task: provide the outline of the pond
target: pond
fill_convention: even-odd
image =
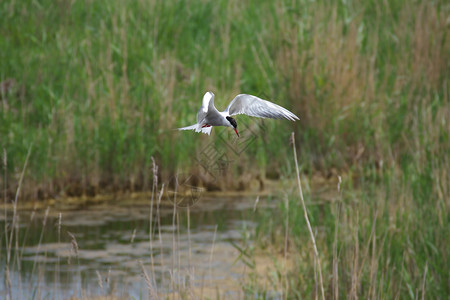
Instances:
[[[242,282],[247,270],[246,266],[239,258],[240,253],[235,245],[251,244],[256,222],[255,203],[260,211],[275,208],[275,200],[263,197],[257,202],[255,196],[204,196],[191,207],[176,207],[176,214],[172,202],[164,199],[159,206],[154,205],[152,211],[152,224],[150,224],[150,199],[117,200],[94,204],[75,209],[53,207],[47,210],[19,210],[16,229],[13,234],[12,245],[8,246],[11,232],[6,236],[5,224],[11,227],[13,211],[5,211],[7,223],[2,215],[1,271],[3,279],[0,284],[1,295],[8,296],[8,277],[11,284],[11,295],[13,299],[52,299],[83,298],[111,295],[126,299],[148,299],[150,293],[161,295],[174,294],[194,295],[199,298],[206,296],[242,297]],[[9,255],[9,272],[6,267]]]

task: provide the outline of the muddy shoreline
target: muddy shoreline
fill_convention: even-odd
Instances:
[[[65,196],[43,199],[30,199],[19,197],[16,208],[18,210],[44,210],[51,207],[60,211],[85,209],[93,206],[110,204],[124,206],[132,205],[141,206],[147,206],[151,204],[153,196],[153,205],[155,206],[159,203],[160,207],[166,209],[173,209],[175,199],[177,208],[182,209],[188,207],[196,207],[198,201],[208,201],[217,197],[228,197],[232,198],[237,197],[254,197],[281,196],[293,191],[297,188],[297,184],[295,180],[281,179],[283,180],[265,180],[263,191],[256,185],[251,186],[248,190],[209,191],[204,187],[200,187],[183,184],[177,187],[177,190],[171,189],[165,185],[161,196],[162,184],[156,189],[154,194],[150,191],[146,191],[134,192],[124,191],[113,193],[101,193],[94,196],[80,195],[82,196]],[[333,201],[337,195],[337,191],[338,177],[332,177],[326,178],[322,176],[313,176],[315,177],[302,179],[307,191],[315,198],[319,197],[324,201]],[[14,198],[10,198],[6,204],[2,198],[2,206],[8,211],[14,210]]]

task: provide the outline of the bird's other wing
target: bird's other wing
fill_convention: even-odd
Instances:
[[[221,119],[221,116],[219,112],[214,105],[214,94],[211,92],[206,92],[203,98],[202,105],[197,114],[197,121],[200,125],[205,123],[205,119],[209,119],[207,120],[212,121],[217,118]]]
[[[208,112],[209,104],[210,100],[214,98],[214,94],[210,92],[208,92],[203,96],[202,105],[198,111],[197,114],[197,120],[198,124],[202,124],[202,123],[206,116]]]
[[[292,121],[299,120],[297,116],[288,110],[278,105],[266,100],[261,99],[255,96],[246,94],[239,94],[233,99],[224,112],[227,112],[231,115],[244,114],[255,117],[265,118],[280,119],[284,118]]]

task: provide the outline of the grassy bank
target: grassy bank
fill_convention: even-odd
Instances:
[[[278,201],[281,213],[264,212],[257,216],[258,230],[249,239],[258,241],[257,246],[245,243],[237,248],[242,252],[241,259],[248,264],[251,271],[243,288],[248,298],[267,298],[276,290],[283,298],[305,299],[326,299],[444,299],[449,295],[448,274],[448,236],[449,232],[448,215],[448,193],[442,198],[441,189],[437,187],[438,193],[434,193],[432,186],[420,187],[408,180],[409,176],[401,176],[392,169],[379,176],[368,176],[356,186],[351,176],[324,179],[315,177],[301,176],[308,217],[315,240],[313,244],[296,183],[292,180],[283,180],[284,201]],[[271,254],[275,267],[269,270],[258,264],[256,257],[262,254]],[[318,256],[315,255],[314,244],[318,250]],[[436,182],[446,178],[435,177]],[[444,190],[448,188],[444,182]]]
[[[7,154],[7,185],[13,192],[29,147],[33,144],[24,192],[30,196],[81,193],[94,194],[101,190],[146,189],[151,175],[151,156],[155,157],[164,172],[172,174],[177,170],[190,170],[196,166],[195,151],[215,138],[173,131],[177,127],[195,122],[195,113],[205,90],[215,91],[218,108],[224,107],[239,92],[252,93],[286,106],[301,117],[300,123],[265,121],[264,138],[253,144],[240,158],[241,167],[256,166],[263,175],[266,168],[282,174],[286,161],[285,148],[290,131],[297,131],[304,170],[311,172],[319,170],[327,173],[333,169],[357,171],[363,166],[374,172],[379,168],[399,166],[401,170],[418,175],[425,186],[434,186],[432,175],[445,172],[439,167],[449,159],[441,156],[448,151],[448,83],[449,57],[447,7],[444,2],[410,1],[400,0],[382,4],[370,0],[363,4],[298,1],[262,1],[244,4],[238,1],[181,1],[173,2],[147,1],[20,1],[7,1],[1,4],[0,17],[0,76],[2,83],[2,109],[0,117],[0,145]]]

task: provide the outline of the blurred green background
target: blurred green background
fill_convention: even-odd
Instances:
[[[151,156],[155,157],[161,169],[168,174],[195,168],[195,153],[210,137],[172,130],[193,123],[204,92],[211,90],[216,94],[216,105],[222,110],[237,93],[254,94],[287,107],[301,118],[301,122],[274,121],[266,122],[265,142],[255,143],[239,161],[247,167],[254,165],[263,176],[267,167],[279,173],[285,169],[288,138],[292,131],[296,131],[303,169],[309,172],[322,171],[325,175],[333,168],[340,171],[365,170],[374,171],[381,166],[414,173],[431,184],[431,174],[448,161],[448,81],[449,59],[448,26],[448,5],[443,1],[341,1],[332,3],[324,1],[57,1],[2,1],[0,9],[0,68],[2,109],[0,116],[0,145],[7,154],[8,188],[14,191],[28,151],[32,144],[25,192],[48,196],[68,193],[72,190],[133,189],[145,189],[151,173]]]
[[[210,89],[216,96],[216,106],[222,110],[237,93],[253,94],[280,104],[297,114],[301,120],[297,122],[264,120],[264,130],[231,167],[235,178],[246,176],[292,178],[294,170],[289,137],[295,131],[301,171],[305,176],[334,177],[339,174],[345,176],[342,211],[331,205],[324,210],[311,207],[312,223],[324,225],[328,234],[317,238],[324,269],[331,270],[339,248],[341,269],[360,262],[361,268],[340,275],[340,295],[416,298],[420,295],[443,300],[448,296],[448,227],[450,146],[449,135],[450,6],[447,1],[401,0],[379,1],[304,1],[300,0],[222,1],[101,0],[97,1],[9,1],[0,1],[0,80],[1,84],[0,143],[3,153],[1,184],[9,200],[14,196],[27,155],[30,151],[22,195],[29,199],[151,189],[153,156],[163,181],[178,172],[198,172],[197,153],[212,140],[220,147],[219,133],[230,128],[215,128],[211,137],[190,132],[177,132],[175,128],[193,124],[204,93]],[[259,231],[272,233],[267,244],[283,244],[279,235],[288,217],[295,225],[290,226],[291,251],[300,255],[311,250],[301,237],[307,234],[295,193],[278,217],[267,216]],[[314,270],[310,264],[298,266],[287,286],[290,295],[314,295]],[[325,279],[327,289],[333,284],[330,271]],[[245,125],[246,117],[240,116],[237,121]],[[357,254],[365,244],[365,256]],[[266,223],[274,227],[264,229]]]

